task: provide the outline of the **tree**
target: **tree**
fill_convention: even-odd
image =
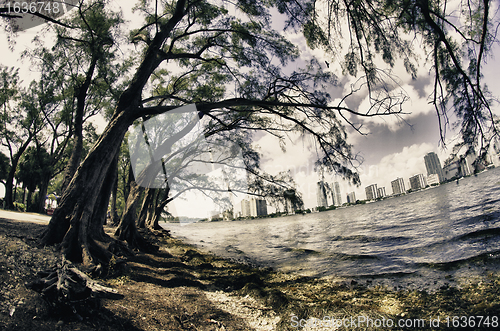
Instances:
[[[406,12],[399,9],[402,17],[390,17],[397,5],[387,1],[380,5],[362,1],[342,3],[343,9],[330,2],[332,13],[331,22],[346,23],[354,33],[350,49],[345,54],[343,62],[346,72],[356,74],[358,65],[362,67],[372,103],[370,109],[356,111],[345,106],[345,101],[354,91],[334,105],[327,90],[336,84],[336,76],[322,71],[321,64],[312,59],[305,68],[286,73],[282,69],[299,55],[298,48],[270,26],[269,6],[275,6],[289,17],[288,26],[303,29],[310,46],[331,46],[329,36],[316,20],[319,14],[314,2],[298,2],[272,1],[263,3],[238,1],[230,9],[238,15],[229,14],[228,4],[224,2],[197,0],[175,0],[153,8],[146,2],[141,2],[136,8],[146,17],[146,24],[141,28],[131,32],[131,41],[141,48],[140,58],[132,78],[120,96],[109,124],[73,177],[52,218],[44,238],[46,244],[60,243],[65,256],[93,267],[106,261],[110,255],[98,242],[101,238],[96,233],[100,225],[95,214],[100,194],[128,128],[135,120],[170,111],[182,105],[195,103],[201,117],[210,118],[208,129],[220,128],[221,134],[241,130],[251,132],[263,131],[275,136],[283,147],[289,131],[313,137],[319,149],[318,165],[342,175],[355,184],[359,184],[359,176],[354,172],[352,147],[347,144],[343,121],[358,129],[346,116],[375,116],[401,114],[401,105],[406,97],[387,83],[387,77],[376,65],[374,53],[378,52],[390,66],[398,56],[403,57],[409,73],[414,73],[407,43],[393,32],[401,28],[427,35],[409,22],[402,24]],[[375,38],[370,35],[367,26],[382,16],[371,16],[371,9],[382,12],[384,20],[375,25]],[[419,1],[410,3],[424,15],[426,7]],[[122,238],[132,242],[140,238],[132,231]]]
[[[96,1],[88,5],[80,3],[73,18],[64,25],[56,25],[54,31],[57,37],[56,43],[50,50],[40,44],[38,48],[23,55],[30,58],[39,68],[42,74],[42,80],[49,82],[56,82],[60,85],[58,92],[65,103],[59,114],[69,122],[70,134],[73,138],[71,146],[72,150],[70,158],[66,165],[62,188],[66,188],[80,163],[82,158],[84,139],[84,124],[87,119],[104,109],[108,111],[113,107],[114,92],[113,87],[116,81],[117,66],[113,64],[114,54],[117,45],[115,41],[116,27],[122,22],[119,14],[112,14],[104,12],[104,2]],[[71,30],[65,27],[71,25]]]
[[[39,162],[39,166],[43,166],[43,173],[36,185],[39,189],[39,196],[45,197],[51,179],[61,171],[66,160],[65,153],[70,137],[64,100],[60,92],[61,83],[56,74],[47,76],[42,72],[42,77],[37,81],[32,81],[28,88],[24,93],[23,98],[20,104],[24,109],[29,109],[29,113],[35,113],[39,114],[39,127],[41,128],[34,136],[32,140],[36,148],[36,155],[40,158]],[[31,208],[32,211],[43,212],[44,208],[44,199],[39,199],[37,205]],[[31,180],[35,180],[27,175],[26,179]],[[28,173],[35,170],[25,169]]]
[[[1,117],[0,126],[0,135],[2,146],[8,150],[10,161],[10,168],[5,183],[5,198],[4,203],[6,209],[14,209],[13,198],[14,178],[20,158],[34,138],[43,128],[43,123],[37,108],[26,102],[21,96],[26,95],[19,85],[18,69],[10,68],[0,66],[0,87],[1,91],[0,96]]]
[[[243,132],[237,132],[228,137],[221,137],[221,128],[211,127],[205,117],[201,119],[193,104],[168,113],[160,115],[139,124],[128,134],[128,142],[135,180],[131,187],[124,212],[116,233],[120,239],[125,239],[134,247],[145,245],[139,238],[135,226],[136,209],[145,189],[140,215],[137,221],[139,227],[146,227],[153,232],[163,229],[157,224],[166,205],[187,191],[197,190],[203,192],[218,205],[229,204],[229,200],[222,196],[230,190],[232,194],[247,192],[246,175],[241,149],[234,141],[241,141]]]
[[[46,184],[52,174],[52,161],[50,156],[44,148],[40,146],[35,147],[29,147],[23,155],[17,171],[17,178],[28,190],[28,194],[26,208],[27,211],[35,211],[39,212],[39,204],[44,203],[47,190]],[[38,202],[31,206],[32,200],[32,194],[38,186],[39,189]]]
[[[5,187],[5,181],[7,178],[7,174],[9,173],[10,163],[9,159],[4,153],[0,152],[0,183],[4,184]]]
[[[277,6],[281,13],[289,13],[288,25],[292,28],[304,28],[304,34],[310,46],[323,48],[333,55],[345,52],[343,67],[346,73],[356,77],[361,70],[370,95],[377,94],[378,89],[392,88],[385,84],[388,72],[376,66],[377,54],[392,68],[397,59],[401,58],[408,72],[415,77],[417,56],[414,51],[415,47],[422,48],[424,61],[429,64],[434,78],[433,91],[428,100],[435,108],[441,135],[441,143],[445,145],[446,131],[457,128],[462,139],[456,143],[453,154],[479,154],[479,159],[484,159],[493,139],[499,135],[497,118],[492,106],[497,102],[483,81],[483,69],[494,44],[498,42],[497,33],[500,22],[497,3],[491,0],[469,1],[390,0],[375,2],[369,0],[353,1],[327,1],[324,6],[308,0],[291,2],[278,0]],[[350,36],[347,43],[341,44],[342,35]],[[348,24],[343,25],[339,17],[346,17]]]

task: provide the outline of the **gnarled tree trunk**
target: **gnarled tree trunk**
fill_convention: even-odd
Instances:
[[[110,220],[111,224],[115,226],[118,225],[119,221],[119,217],[117,211],[117,206],[116,201],[117,203],[118,183],[118,160],[116,160],[116,164],[113,168],[112,171],[112,176],[111,197],[111,204],[110,209],[111,207],[110,216],[111,214]]]
[[[83,149],[83,121],[85,109],[85,101],[98,60],[97,55],[94,55],[87,71],[85,81],[76,90],[75,96],[77,101],[76,112],[75,112],[73,133],[74,137],[73,141],[74,144],[71,156],[65,170],[62,186],[63,191],[68,187],[71,180],[76,172],[81,160]]]
[[[115,232],[115,236],[120,240],[126,241],[133,249],[138,249],[148,251],[152,251],[158,248],[148,243],[140,234],[136,226],[136,212],[138,203],[143,190],[144,189],[135,182],[131,182],[131,187],[123,213],[119,224]]]
[[[117,113],[112,119],[96,144],[75,174],[68,187],[63,194],[58,207],[55,211],[46,231],[43,236],[42,242],[48,245],[61,243],[63,254],[70,260],[83,263],[90,266],[96,266],[106,261],[111,255],[94,241],[102,236],[101,231],[95,232],[99,225],[92,224],[95,214],[99,208],[98,200],[108,172],[118,152],[126,131],[135,118],[124,111]]]
[[[152,232],[157,231],[166,231],[159,225],[159,221],[161,217],[161,214],[168,203],[172,200],[169,196],[169,187],[158,190],[156,197],[154,200],[154,204],[151,209],[147,216],[146,223],[146,228]]]

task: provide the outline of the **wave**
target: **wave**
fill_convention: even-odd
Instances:
[[[382,257],[376,255],[364,254],[352,254],[337,252],[333,252],[335,253],[330,253],[329,252],[328,257],[333,258],[335,258],[339,260],[378,260]]]
[[[332,241],[357,241],[362,243],[379,242],[386,241],[384,242],[394,241],[398,242],[403,241],[408,241],[412,240],[412,238],[404,236],[375,236],[357,235],[353,235],[351,236],[338,236],[330,237],[329,240]]]
[[[500,235],[500,228],[485,228],[487,229],[482,229],[475,231],[463,234],[455,237],[456,238],[452,238],[452,241],[464,240],[481,238],[485,238],[491,236],[496,236]]]
[[[417,263],[418,266],[445,271],[453,270],[459,268],[463,265],[477,262],[488,261],[486,260],[494,261],[500,259],[500,249],[495,251],[485,252],[472,256],[462,258],[451,261],[443,262],[425,262]]]

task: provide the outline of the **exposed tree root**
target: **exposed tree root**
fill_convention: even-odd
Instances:
[[[156,229],[146,228],[149,233],[155,236],[160,237],[170,237],[171,235],[170,231],[166,229],[160,228],[161,229]]]
[[[128,227],[118,227],[115,233],[119,240],[122,240],[127,242],[130,248],[144,252],[149,252],[149,253],[157,251],[159,247],[149,242],[144,238],[142,236],[136,228],[134,223],[130,223]]]
[[[53,314],[65,316],[73,316],[80,320],[84,316],[88,316],[92,315],[94,311],[100,307],[100,298],[119,299],[124,298],[116,290],[100,285],[74,266],[64,261],[62,266],[37,273],[37,278],[26,286],[40,293],[50,306]]]

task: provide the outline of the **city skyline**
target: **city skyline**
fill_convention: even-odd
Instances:
[[[423,160],[428,174],[419,173],[409,177],[407,182],[401,176],[391,181],[392,194],[389,196],[396,196],[407,193],[408,191],[417,191],[432,185],[437,185],[460,177],[473,175],[474,171],[473,163],[476,158],[472,155],[468,155],[462,159],[455,158],[451,159],[443,167],[437,154],[433,152],[429,152],[424,156]],[[365,199],[363,200],[369,201],[387,197],[385,185],[378,187],[377,182],[364,187]],[[496,167],[500,165],[500,142],[495,139],[491,147],[486,160],[489,164]],[[331,205],[340,206],[335,203],[335,199],[332,193],[332,204],[327,204],[324,199],[320,205],[320,188],[324,187],[324,183],[319,180],[317,193],[318,199],[318,207],[322,206],[326,207]],[[350,193],[345,192],[348,204],[357,200],[349,197]],[[336,186],[339,186],[338,182],[335,182]]]

